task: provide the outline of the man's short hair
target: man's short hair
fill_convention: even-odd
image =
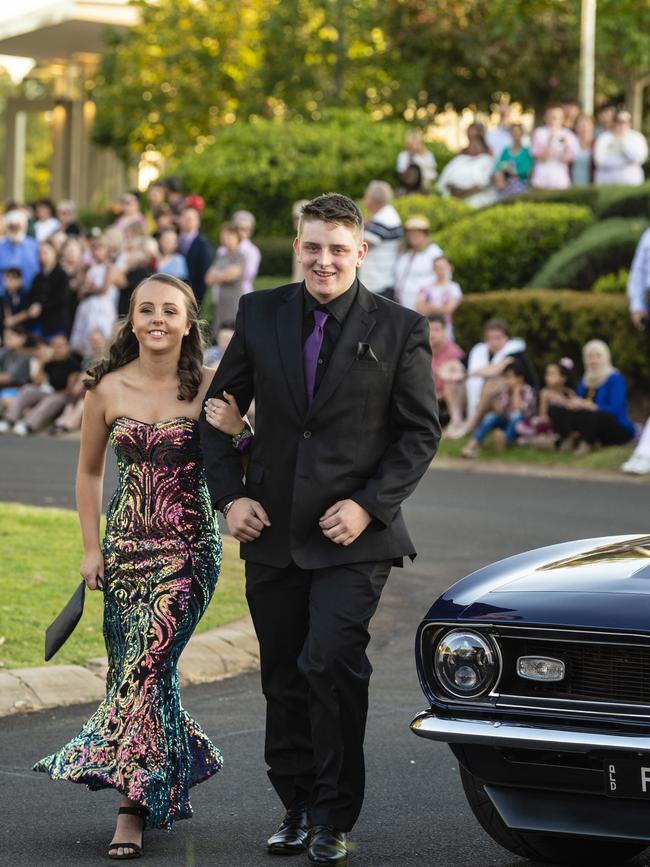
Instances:
[[[444,317],[440,314],[430,314],[426,317],[429,323],[436,323],[440,324],[445,327],[447,323]]]
[[[332,192],[317,197],[304,204],[301,210],[298,234],[302,232],[304,223],[311,221],[320,221],[334,225],[343,225],[349,228],[361,238],[363,237],[363,219],[358,207],[348,196]]]
[[[17,267],[9,267],[5,269],[5,276],[13,277],[16,279],[22,280],[23,276],[21,269]]]
[[[379,204],[384,206],[392,202],[394,194],[393,195],[393,190],[389,183],[379,180],[372,180],[369,184],[366,190],[366,194]]]
[[[504,333],[508,337],[510,337],[510,329],[508,324],[505,319],[498,317],[493,317],[486,321],[483,329],[484,333],[491,330],[498,330]]]

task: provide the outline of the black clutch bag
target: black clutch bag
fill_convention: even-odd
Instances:
[[[85,582],[81,581],[70,599],[56,618],[47,629],[45,635],[45,661],[50,660],[70,636],[76,627],[83,613],[85,596]]]

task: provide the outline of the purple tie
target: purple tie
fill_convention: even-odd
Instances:
[[[304,343],[303,354],[304,375],[308,404],[311,405],[314,395],[317,367],[324,336],[324,326],[326,321],[330,315],[330,313],[314,309],[313,313],[315,325],[313,330]]]

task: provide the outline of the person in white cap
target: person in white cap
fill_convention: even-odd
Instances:
[[[0,294],[4,279],[4,272],[9,268],[16,268],[21,271],[23,283],[23,289],[25,293],[29,292],[34,278],[40,269],[38,254],[38,245],[35,239],[27,236],[27,217],[24,211],[17,209],[12,209],[5,215],[4,222],[6,233],[4,238],[0,242]]]
[[[442,249],[432,241],[429,221],[425,215],[411,215],[404,224],[405,238],[405,250],[399,255],[396,265],[395,292],[395,300],[407,308],[415,310],[419,291],[424,286],[431,282],[433,269],[433,263],[435,259],[443,255]]]

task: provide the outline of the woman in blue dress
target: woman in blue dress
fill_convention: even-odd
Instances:
[[[585,344],[583,351],[584,373],[578,387],[576,396],[568,400],[561,406],[549,406],[549,417],[552,428],[558,436],[557,447],[565,450],[575,446],[575,454],[580,457],[589,454],[596,446],[621,445],[631,441],[635,433],[635,428],[628,415],[627,404],[627,390],[624,377],[612,364],[609,346],[602,341],[595,339]]]
[[[204,477],[197,420],[213,371],[202,367],[202,344],[196,301],[190,288],[177,278],[158,273],[142,282],[133,294],[128,315],[110,346],[108,357],[89,370],[77,478],[77,500],[84,550],[80,571],[89,589],[104,591],[104,632],[109,664],[105,699],[78,734],[59,751],[39,761],[34,768],[56,778],[82,783],[93,789],[113,787],[123,796],[108,856],[118,860],[140,857],[144,825],[170,829],[174,821],[192,816],[188,789],[221,770],[221,754],[179,702],[177,660],[211,599],[220,569],[221,543]],[[103,546],[99,534],[105,451],[109,441],[117,454],[119,483],[109,506]]]

